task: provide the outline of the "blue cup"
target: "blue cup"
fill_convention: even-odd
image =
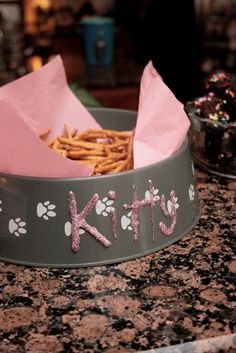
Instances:
[[[108,66],[112,65],[113,61],[114,51],[114,19],[107,17],[89,17],[81,20],[80,25],[81,23],[82,28],[84,43],[84,48],[85,58],[86,64],[94,66]]]

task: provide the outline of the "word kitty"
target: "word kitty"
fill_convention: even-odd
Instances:
[[[152,238],[155,239],[155,230],[154,209],[159,206],[164,216],[172,221],[169,227],[163,222],[159,222],[159,229],[164,235],[168,236],[172,234],[175,228],[177,220],[176,203],[176,196],[173,190],[170,193],[170,206],[167,208],[166,201],[166,197],[163,193],[161,196],[156,195],[151,179],[148,183],[147,196],[141,200],[138,199],[138,193],[137,186],[133,185],[133,198],[131,204],[123,204],[123,210],[129,210],[130,214],[131,225],[130,229],[132,230],[133,238],[136,243],[139,237],[139,224],[140,226],[139,215],[140,210],[144,207],[149,207],[150,211],[150,220],[152,228]],[[69,206],[71,221],[71,247],[73,252],[78,252],[80,248],[80,230],[82,229],[92,236],[104,246],[107,248],[111,246],[111,241],[101,234],[97,228],[88,224],[86,218],[96,206],[99,200],[99,195],[95,193],[80,213],[78,213],[76,197],[74,191],[69,191]],[[117,215],[115,207],[109,207],[108,211],[111,216],[113,238],[117,240]],[[116,193],[113,191],[109,191],[106,197],[110,200],[116,200]]]

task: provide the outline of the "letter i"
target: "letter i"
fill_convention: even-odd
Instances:
[[[110,216],[111,214],[112,228],[112,232],[114,239],[117,239],[117,216],[115,207],[110,207],[109,210]],[[115,200],[116,195],[115,191],[109,191],[107,194],[108,199],[111,200]]]

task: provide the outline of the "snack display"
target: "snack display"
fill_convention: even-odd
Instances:
[[[106,174],[74,178],[23,177],[15,175],[0,173],[0,198],[1,202],[0,221],[0,259],[9,262],[38,266],[67,267],[73,267],[108,264],[129,260],[154,252],[165,247],[181,238],[193,228],[199,217],[199,204],[193,165],[187,138],[180,149],[171,156],[162,161],[140,168],[133,169],[127,172]],[[107,139],[108,130],[118,131],[118,139],[126,140],[127,135],[132,142],[133,131],[136,126],[137,113],[130,111],[98,108],[89,110],[102,128],[98,134],[104,133]],[[49,131],[44,130],[40,135],[46,142]],[[72,136],[76,133],[66,126],[67,134]],[[39,142],[44,146],[45,142]],[[68,137],[64,136],[67,142]]]
[[[205,85],[206,93],[203,97],[198,97],[193,101],[186,104],[185,108],[189,116],[192,123],[191,136],[193,153],[196,161],[204,167],[218,174],[236,177],[236,76],[222,71],[211,74]]]
[[[79,134],[76,129],[72,129],[65,123],[64,130],[64,134],[51,140],[47,140],[47,136],[50,132],[49,128],[39,133],[39,137],[46,142],[47,145],[62,156],[93,167],[93,175],[99,175],[112,173],[116,173],[132,169],[133,167],[133,149],[134,131],[121,131],[105,129],[89,129]]]
[[[0,120],[0,137],[2,154],[0,160],[0,259],[4,261],[35,266],[72,267],[107,264],[129,260],[154,252],[171,244],[181,238],[193,228],[199,217],[199,205],[193,164],[188,141],[186,137],[190,123],[181,103],[177,100],[156,71],[151,62],[146,67],[142,76],[140,87],[140,98],[137,112],[118,109],[99,108],[95,109],[86,109],[70,90],[67,84],[61,59],[57,57],[42,68],[0,89],[0,101],[2,116]]]

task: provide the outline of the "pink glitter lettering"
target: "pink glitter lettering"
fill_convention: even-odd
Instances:
[[[160,202],[161,209],[165,217],[172,218],[172,222],[170,227],[169,228],[163,223],[165,222],[160,222],[159,225],[161,231],[164,235],[168,236],[172,234],[175,228],[177,220],[177,216],[175,202],[175,192],[173,191],[172,190],[170,194],[171,200],[171,212],[168,211],[166,206],[166,202],[165,195],[162,195],[161,198],[161,204]]]
[[[116,211],[114,207],[110,207],[109,212],[111,216],[112,226],[112,232],[114,239],[117,239],[117,218]],[[115,200],[116,195],[115,191],[109,191],[107,195],[109,200]]]
[[[77,205],[74,192],[70,191],[69,194],[69,207],[71,218],[72,227],[71,234],[71,243],[72,251],[78,252],[80,245],[80,237],[79,233],[80,227],[86,231],[90,234],[97,240],[105,247],[109,247],[112,243],[100,233],[96,228],[91,226],[86,222],[86,218],[96,204],[99,198],[98,194],[94,194],[90,200],[81,213],[77,214]]]
[[[143,199],[142,201],[138,200],[137,192],[137,188],[134,184],[133,189],[133,203],[130,205],[125,204],[124,203],[123,208],[127,210],[130,209],[131,211],[131,223],[134,241],[138,241],[137,240],[139,236],[139,216],[138,218],[139,209],[144,206],[154,204],[152,203],[157,201],[157,200],[153,198],[150,200]]]
[[[150,211],[151,224],[152,228],[152,238],[154,241],[155,237],[155,230],[154,213],[154,208],[157,204],[160,198],[159,196],[154,196],[154,188],[151,180],[148,180],[149,188],[149,193],[150,197],[149,201]]]
[[[76,252],[79,250],[80,246],[80,240],[79,229],[77,226],[77,204],[74,193],[72,191],[70,192],[69,193],[69,207],[71,219],[71,225],[72,223],[71,232],[71,246],[73,251]]]

